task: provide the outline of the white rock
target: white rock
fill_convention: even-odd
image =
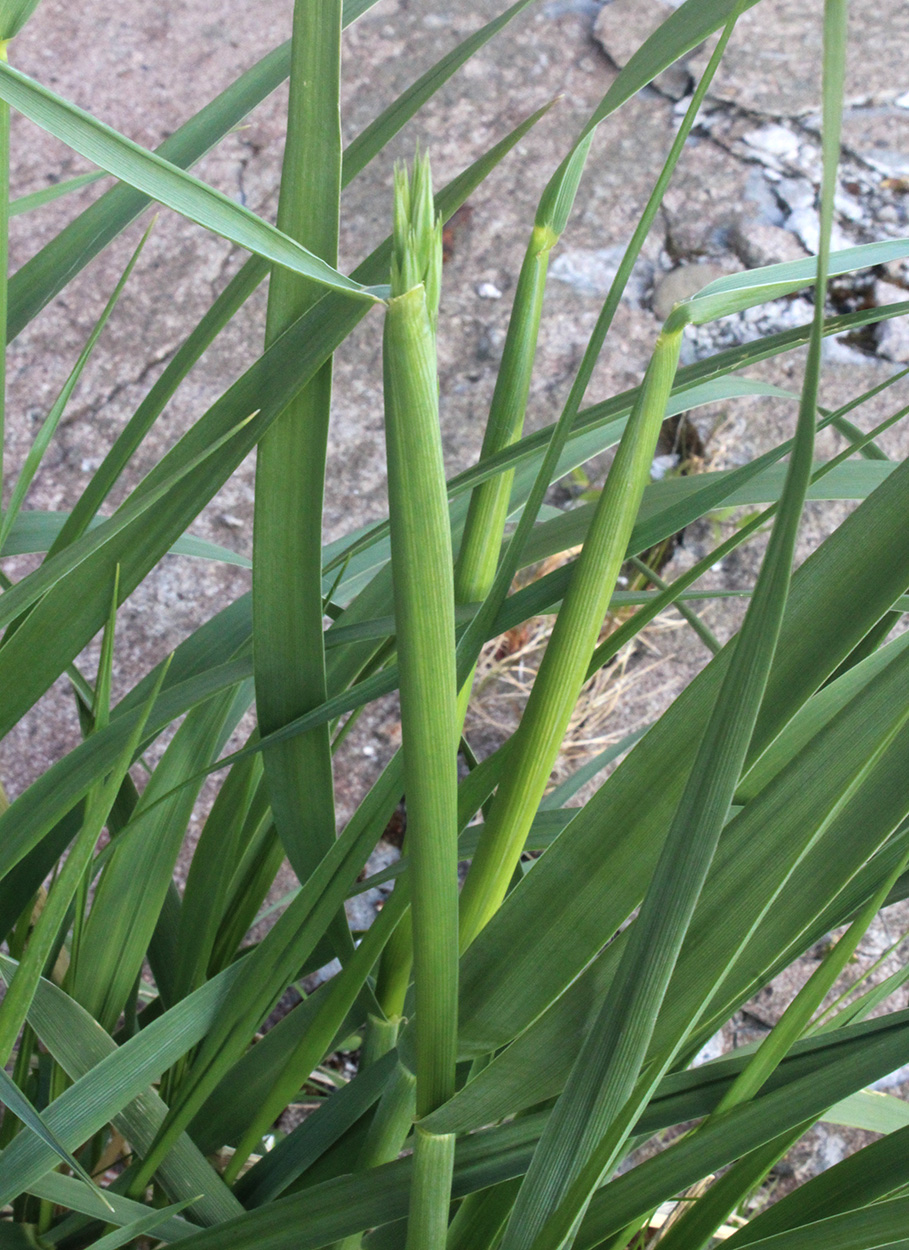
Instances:
[[[712,1060],[718,1058],[726,1052],[725,1038],[721,1030],[711,1038],[697,1054],[692,1061],[692,1067],[697,1067]]]
[[[621,245],[604,249],[591,250],[583,249],[565,249],[551,263],[549,272],[551,277],[572,287],[579,293],[604,297],[608,292],[617,272],[625,250]],[[624,293],[624,300],[634,306],[640,306],[653,281],[655,267],[648,260],[639,259],[633,269]]]
[[[815,208],[816,194],[814,186],[808,181],[802,178],[791,177],[779,180],[775,185],[774,190],[781,200],[793,211],[805,208]]]
[[[490,282],[484,282],[477,285],[476,290],[477,295],[482,299],[497,300],[502,298],[502,292],[497,286]]]
[[[786,218],[785,227],[797,236],[811,254],[816,255],[819,247],[820,233],[819,217],[815,208],[798,208]],[[831,248],[836,250],[851,246],[851,240],[839,229],[834,225],[831,235]]]
[[[835,196],[834,203],[836,211],[849,220],[856,222],[863,220],[866,215],[864,210],[859,201],[849,194],[839,191]]]
[[[654,457],[651,466],[650,476],[652,481],[660,481],[669,473],[678,466],[680,457],[678,455],[670,453]]]
[[[894,102],[896,106],[905,109],[909,109],[909,92],[907,92],[896,98]]]
[[[909,363],[909,317],[904,315],[880,323],[877,330],[877,354],[897,363]]]
[[[791,131],[782,125],[768,125],[756,130],[745,133],[743,137],[745,143],[758,153],[784,160],[795,158],[799,151],[799,138]]]

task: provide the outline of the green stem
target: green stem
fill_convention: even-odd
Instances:
[[[538,337],[549,255],[559,238],[544,226],[534,226],[519,277],[502,359],[497,378],[481,452],[481,460],[496,453],[518,440],[522,431]],[[509,508],[513,471],[504,472],[478,485],[472,494],[455,571],[455,597],[457,603],[475,603],[486,597],[494,577]]]
[[[256,696],[260,731],[264,736],[322,703],[327,697],[323,641],[321,527],[332,373],[330,360],[266,433],[257,450],[253,591]],[[341,178],[341,134],[339,109],[341,0],[297,0],[294,12],[288,127],[277,226],[333,265],[337,263],[338,221]],[[266,751],[264,765],[276,826],[289,858],[300,879],[305,880],[336,838],[329,725],[324,725]],[[266,334],[267,347],[322,294],[311,282],[276,267],[271,276]],[[330,929],[339,954],[345,959],[353,949],[344,914],[339,913]]]
[[[0,501],[2,497],[4,474],[6,367],[6,338],[8,299],[9,235],[9,176],[10,154],[10,107],[5,101],[0,103],[0,331],[4,348],[0,353]],[[0,42],[0,60],[7,62],[8,40]]]
[[[454,615],[450,537],[438,424],[434,342],[422,286],[392,300],[385,324],[386,412],[392,556],[398,638],[405,782],[413,892],[414,963],[418,1013],[417,1046],[418,1110],[425,1115],[453,1094],[457,1011],[457,745],[454,657]]]
[[[458,805],[457,762],[458,742],[454,598],[451,537],[438,411],[438,387],[435,332],[441,270],[441,223],[435,220],[428,161],[418,159],[411,182],[403,171],[396,172],[391,297],[385,320],[383,350],[391,556],[397,636],[405,793],[407,798],[416,1008],[416,1111],[422,1117],[449,1099],[455,1091],[458,982]],[[455,1139],[418,1132],[407,1241],[408,1250],[444,1250]]]
[[[465,949],[494,914],[505,895],[578,696],[617,579],[646,482],[676,370],[682,334],[681,328],[662,332],[598,504],[536,680],[509,752],[509,766],[501,781],[462,894],[461,945]]]
[[[324,1003],[280,1072],[276,1073],[261,1107],[244,1134],[225,1172],[225,1181],[230,1185],[236,1180],[241,1168],[262,1137],[292,1099],[313,1070],[329,1050],[345,1018],[356,1001],[369,973],[387,940],[407,906],[407,891],[396,889],[343,970],[330,984]]]
[[[455,1138],[453,1134],[438,1135],[429,1133],[418,1126],[415,1131],[416,1140],[410,1209],[406,1245],[406,1250],[441,1250],[446,1246],[451,1180],[454,1162]]]

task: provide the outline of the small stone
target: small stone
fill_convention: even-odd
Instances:
[[[909,261],[903,259],[886,262],[883,267],[885,273],[890,283],[901,287],[905,287],[909,286]]]
[[[909,299],[909,292],[903,287],[895,283],[882,280],[877,280],[874,285],[874,305],[880,307],[894,303],[903,302]]]
[[[780,199],[777,194],[778,176],[766,169],[754,166],[750,169],[744,189],[744,199],[754,206],[752,214],[760,223],[777,226],[781,226],[786,215],[780,204]]]
[[[900,108],[909,110],[909,92],[906,92],[895,99],[894,104]]]
[[[615,277],[624,254],[625,248],[618,245],[610,248],[593,250],[579,249],[567,249],[559,253],[550,266],[550,277],[572,287],[581,294],[605,297]],[[640,258],[636,263],[629,278],[623,297],[631,306],[640,306],[652,284],[655,270],[652,263]]]
[[[749,221],[737,223],[732,232],[731,243],[738,256],[750,268],[754,268],[803,259],[808,253],[791,232],[778,226]]]
[[[476,290],[477,295],[482,299],[493,300],[497,300],[502,298],[502,291],[494,284],[490,282],[483,282],[477,285]]]
[[[786,220],[785,225],[803,244],[810,254],[816,255],[819,247],[820,233],[819,215],[815,209],[805,207],[793,211]],[[834,225],[831,234],[831,249],[838,250],[849,247],[852,241],[839,229]]]
[[[711,1038],[707,1042],[692,1060],[691,1067],[697,1067],[718,1058],[725,1053],[727,1048],[724,1035],[721,1030]]]
[[[876,331],[877,351],[878,355],[898,363],[909,363],[909,317],[903,315],[879,323]],[[874,288],[875,305],[879,307],[893,303],[905,302],[909,296],[909,292],[893,284],[882,281],[877,281]]]
[[[778,197],[793,211],[809,208],[814,209],[816,202],[816,194],[814,186],[805,179],[792,177],[779,180],[775,185],[774,190]]]
[[[743,137],[745,143],[760,156],[764,155],[776,159],[786,160],[793,159],[799,152],[799,138],[786,127],[778,125],[769,125],[756,130],[747,132]]]
[[[728,269],[718,264],[707,262],[680,266],[664,276],[656,285],[653,296],[653,310],[660,320],[665,320],[676,304],[695,294],[705,286],[726,274]]]
[[[230,513],[222,513],[218,518],[221,523],[229,528],[236,529],[243,528],[245,524],[244,520]]]
[[[654,457],[651,465],[650,476],[652,481],[659,481],[663,479],[677,467],[680,461],[679,455],[674,454],[665,454]]]
[[[609,0],[600,11],[593,29],[593,36],[616,66],[621,69],[644,42],[670,15],[675,6],[662,0]],[[676,63],[665,70],[654,79],[653,85],[675,100],[689,94],[691,75],[683,63]]]
[[[837,192],[834,201],[835,210],[843,217],[854,222],[859,222],[865,219],[866,214],[860,202],[854,197],[844,192]]]

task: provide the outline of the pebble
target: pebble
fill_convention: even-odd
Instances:
[[[670,453],[654,457],[651,465],[650,476],[652,481],[659,481],[666,477],[667,474],[672,472],[678,466],[680,459],[678,455]]]
[[[904,315],[879,323],[876,336],[878,355],[897,363],[909,363],[909,317]],[[905,289],[888,282],[877,281],[874,288],[875,304],[880,307],[887,304],[906,301],[909,295]]]
[[[786,220],[785,227],[798,237],[810,254],[816,255],[819,247],[820,233],[819,216],[814,208],[805,207],[794,210]],[[852,242],[843,232],[834,225],[831,235],[831,249],[838,250],[851,246]]]
[[[895,99],[894,103],[898,107],[904,109],[909,109],[909,92],[906,92]]]
[[[799,138],[791,131],[782,125],[768,125],[744,134],[743,140],[760,158],[767,157],[772,159],[789,160],[795,158],[799,151]]]
[[[676,304],[695,294],[705,286],[726,274],[729,269],[716,263],[705,262],[680,266],[661,278],[655,286],[653,297],[653,310],[661,320],[665,320]]]
[[[476,290],[477,295],[482,299],[493,300],[497,300],[502,298],[502,291],[494,284],[490,282],[484,282],[477,285]]]
[[[665,21],[675,6],[662,0],[610,0],[600,11],[593,29],[593,36],[616,66],[622,68],[653,31]],[[669,67],[655,78],[653,85],[675,100],[688,95],[692,76],[682,62]]]
[[[816,202],[816,192],[812,183],[802,178],[791,177],[780,179],[774,186],[775,194],[793,211],[808,208],[814,209]]]
[[[731,243],[738,256],[749,268],[753,268],[803,259],[807,253],[793,233],[779,226],[750,221],[741,221],[734,226],[731,236]]]
[[[550,277],[570,286],[581,294],[606,297],[625,252],[624,246],[618,245],[610,248],[593,250],[579,249],[567,249],[559,253],[550,266]],[[633,269],[622,298],[633,306],[641,306],[653,282],[655,269],[650,261],[639,258]]]

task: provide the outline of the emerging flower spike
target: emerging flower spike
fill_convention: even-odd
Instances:
[[[429,156],[417,154],[411,176],[404,165],[395,166],[394,193],[393,252],[391,266],[391,298],[396,298],[422,285],[426,293],[427,309],[433,332],[436,328],[440,298],[442,257],[442,221],[435,213]]]

